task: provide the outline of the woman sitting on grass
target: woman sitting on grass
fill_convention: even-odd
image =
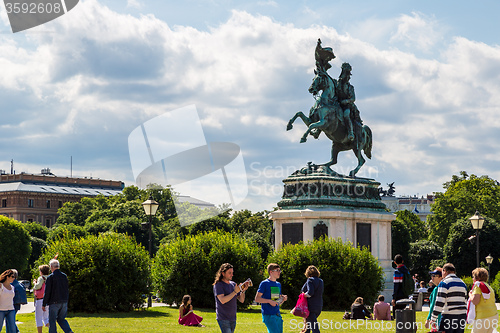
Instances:
[[[191,304],[191,295],[184,295],[182,301],[182,303],[179,308],[179,318],[178,320],[179,324],[186,326],[194,326],[205,327],[200,322],[204,319],[200,316],[194,314],[192,305]]]
[[[357,297],[354,303],[352,304],[351,309],[351,318],[354,319],[363,319],[367,318],[372,319],[372,314],[366,308],[363,303],[363,298],[361,297]]]

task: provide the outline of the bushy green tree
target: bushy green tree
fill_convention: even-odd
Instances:
[[[500,186],[497,181],[487,176],[468,175],[465,171],[461,171],[459,176],[453,175],[452,180],[443,184],[445,191],[444,193],[437,192],[435,202],[431,208],[432,214],[428,216],[427,221],[429,228],[429,239],[434,241],[443,247],[447,241],[449,232],[452,225],[459,220],[473,216],[477,210],[484,216],[500,221]]]
[[[109,220],[105,219],[101,220],[98,220],[94,222],[89,222],[85,224],[84,228],[89,235],[99,235],[100,233],[104,233],[111,230],[113,227],[113,222]]]
[[[30,256],[28,260],[28,264],[27,268],[22,271],[20,271],[20,276],[24,279],[28,279],[28,281],[31,277],[31,273],[30,271],[36,262],[45,250],[47,247],[47,243],[42,239],[34,237],[30,237],[30,242],[32,249]]]
[[[451,227],[446,245],[444,247],[444,254],[446,261],[454,264],[457,270],[457,275],[471,275],[472,270],[476,268],[476,245],[475,240],[469,242],[469,237],[476,234],[470,221],[466,218],[458,221]],[[500,258],[500,248],[498,244],[500,237],[500,226],[493,219],[485,218],[484,224],[479,236],[480,252],[480,260],[485,266],[485,257],[490,254],[495,258]],[[491,266],[492,277],[496,275],[500,268],[500,263],[495,260]]]
[[[71,238],[75,237],[79,238],[87,236],[87,232],[83,226],[72,224],[56,224],[49,230],[49,234],[47,238],[47,242],[56,241],[54,240],[65,238]]]
[[[393,220],[391,223],[392,252],[392,258],[394,258],[396,254],[401,254],[404,259],[406,264],[410,264],[409,255],[410,246],[411,238],[410,232],[404,223],[398,220]]]
[[[417,242],[411,243],[409,253],[409,262],[411,262],[411,266],[408,267],[413,274],[418,274],[421,280],[428,281],[430,280],[429,270],[432,260],[441,259],[443,258],[443,252],[441,247],[434,242],[427,240],[420,240]]]
[[[384,278],[384,272],[377,259],[366,248],[360,249],[354,248],[350,242],[344,244],[341,239],[328,239],[322,238],[310,243],[288,244],[269,256],[268,263],[278,263],[282,269],[281,280],[283,293],[288,295],[289,299],[283,306],[294,307],[302,287],[306,280],[304,275],[306,268],[310,265],[315,265],[321,273],[320,277],[324,282],[324,289],[323,300],[325,309],[349,309],[354,300],[358,297],[363,297],[366,304],[372,304],[383,288]]]
[[[69,292],[70,296],[68,306],[71,311],[93,312],[128,311],[143,306],[144,301],[142,295],[148,293],[148,284],[150,280],[149,267],[150,259],[147,251],[136,243],[134,239],[125,235],[110,232],[95,236],[90,236],[83,238],[68,237],[57,240],[51,244],[35,264],[32,271],[33,276],[38,276],[38,265],[46,264],[57,254],[63,272],[67,274],[69,282]]]
[[[404,224],[407,228],[410,234],[410,242],[416,242],[427,237],[426,225],[417,215],[412,212],[408,210],[404,210],[394,213],[397,215],[396,219]]]
[[[68,202],[64,203],[63,207],[59,208],[58,212],[59,216],[57,220],[57,224],[72,224],[81,226],[85,225],[86,220],[91,214],[94,207],[94,198],[89,198],[85,197],[78,202]]]
[[[214,308],[215,304],[212,286],[217,271],[222,264],[228,262],[234,266],[234,273],[233,280],[238,283],[244,282],[247,278],[251,278],[254,283],[259,283],[262,278],[262,272],[264,264],[261,258],[259,249],[252,243],[246,242],[242,237],[219,231],[187,236],[183,239],[179,238],[161,246],[156,255],[152,269],[152,274],[155,290],[158,290],[162,299],[169,303],[175,302],[179,304],[184,294],[189,294],[195,300],[198,307]],[[247,293],[244,304],[239,306],[247,307],[252,301],[256,288]]]
[[[8,269],[16,268],[19,272],[25,270],[28,266],[28,261],[32,250],[30,236],[27,230],[24,228],[22,223],[13,219],[0,215],[0,273]]]
[[[44,240],[46,240],[49,232],[49,229],[46,227],[37,222],[25,222],[27,223],[23,223],[24,228],[27,230],[30,235],[30,236]]]

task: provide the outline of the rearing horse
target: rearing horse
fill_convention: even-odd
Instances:
[[[297,112],[290,120],[287,126],[287,130],[291,130],[296,119],[300,117],[308,128],[302,137],[300,141],[302,143],[306,142],[308,134],[312,134],[316,139],[322,131],[332,141],[331,160],[323,165],[328,168],[337,163],[338,152],[352,149],[358,160],[358,164],[356,168],[350,171],[349,176],[353,178],[365,162],[360,150],[363,150],[366,156],[371,160],[372,140],[372,133],[370,128],[365,125],[359,130],[360,136],[351,141],[347,138],[348,134],[348,130],[342,119],[342,112],[336,93],[337,81],[331,78],[326,71],[320,68],[315,71],[315,76],[309,90],[315,97],[322,90],[320,97],[317,97],[314,105],[310,111],[310,117],[305,116],[301,111]]]

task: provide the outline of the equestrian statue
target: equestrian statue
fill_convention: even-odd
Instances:
[[[341,73],[338,80],[331,78],[327,72],[331,66],[329,61],[335,59],[332,48],[322,46],[319,38],[315,51],[316,66],[314,79],[308,90],[315,98],[315,102],[311,109],[308,117],[299,111],[288,121],[287,130],[292,129],[295,120],[300,117],[308,128],[300,140],[301,144],[307,141],[307,136],[311,135],[317,139],[322,132],[332,141],[331,160],[323,165],[327,173],[336,174],[329,167],[336,164],[338,153],[342,151],[352,150],[356,156],[358,161],[357,167],[349,172],[349,176],[353,178],[365,162],[361,152],[363,150],[367,158],[371,159],[372,141],[372,132],[368,126],[363,125],[358,108],[355,104],[355,97],[354,88],[350,83],[352,67],[349,63],[343,63]]]

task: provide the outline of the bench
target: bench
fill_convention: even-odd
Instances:
[[[429,301],[429,298],[431,293],[429,292],[420,292],[422,293],[415,292],[414,294],[413,292],[412,298],[415,302],[415,310],[418,311],[422,311],[422,307],[424,303],[424,301]]]

